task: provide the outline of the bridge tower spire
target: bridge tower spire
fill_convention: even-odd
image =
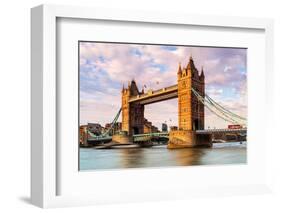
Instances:
[[[182,71],[181,64],[179,61],[178,72],[177,71],[178,76],[181,76],[182,75]]]
[[[203,81],[205,77],[203,67],[203,65],[201,69],[200,80]]]

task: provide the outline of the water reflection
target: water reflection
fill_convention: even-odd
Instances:
[[[83,170],[110,169],[135,168],[152,167],[186,166],[191,165],[206,165],[237,164],[246,163],[246,143],[241,143],[214,144],[213,148],[196,148],[178,149],[170,150],[165,147],[167,146],[157,146],[150,148],[120,149],[108,149],[100,150],[89,148],[88,149],[80,148],[80,169]]]
[[[130,168],[134,167],[139,168],[137,167],[142,167],[142,162],[145,161],[145,155],[143,155],[143,153],[144,149],[121,149],[117,151],[119,151],[121,156],[121,168]],[[140,160],[141,159],[143,160]]]
[[[200,160],[200,159],[204,153],[203,149],[200,149],[194,148],[192,149],[186,149],[180,150],[178,149],[174,150],[170,150],[171,152],[175,152],[175,160],[177,161],[177,165],[181,166],[190,165],[197,165]]]

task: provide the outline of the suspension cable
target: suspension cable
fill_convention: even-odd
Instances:
[[[199,101],[207,107],[208,109],[219,117],[226,121],[236,124],[245,124],[246,119],[240,119],[243,117],[237,115],[224,108],[218,104],[206,94],[207,98],[206,97],[202,97],[195,89],[191,88],[192,91]],[[241,117],[241,118],[237,118],[240,117]],[[226,112],[227,111],[229,112]]]
[[[192,88],[192,90],[195,95],[202,104],[208,108],[211,112],[215,114],[222,119],[229,122],[236,124],[240,123],[238,122],[232,118],[228,116],[225,115],[223,116],[219,114],[214,110],[212,108],[210,105],[210,103],[209,103],[201,96]]]
[[[239,119],[246,121],[246,118],[240,116],[230,111],[222,106],[218,103],[214,101],[211,97],[206,94],[205,94],[208,100],[218,107],[222,109],[224,112],[225,110],[225,113],[231,114],[233,116],[238,118]]]
[[[115,128],[114,127],[119,117],[122,110],[122,108],[120,108],[118,112],[112,122],[110,127],[107,131],[102,134],[102,136],[104,136],[108,135],[111,130]]]
[[[122,108],[120,108],[116,115],[111,123],[110,128],[105,132],[99,136],[98,136],[94,134],[89,131],[88,132],[89,135],[94,138],[98,138],[101,137],[101,138],[109,135],[109,133],[113,128],[114,130],[114,127],[119,117],[122,110]]]

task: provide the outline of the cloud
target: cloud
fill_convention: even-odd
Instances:
[[[120,95],[123,85],[127,86],[128,81],[135,79],[140,90],[145,84],[147,89],[160,89],[160,88],[173,85],[177,83],[177,72],[179,61],[182,66],[186,66],[191,54],[198,70],[204,69],[206,84],[206,92],[217,101],[223,105],[240,114],[246,115],[247,104],[246,79],[246,57],[247,49],[197,47],[175,46],[125,44],[99,43],[89,42],[80,42],[80,123],[93,122],[99,122],[103,125],[111,121],[121,105],[121,100]],[[165,116],[171,117],[173,126],[177,124],[177,100],[172,100],[146,106],[145,112],[145,116],[159,127],[167,118]],[[210,113],[206,112],[206,124],[210,121],[217,123],[218,126],[225,127],[226,124],[214,117]]]

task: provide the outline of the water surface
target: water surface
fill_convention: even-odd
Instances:
[[[246,142],[241,143],[233,142],[229,143],[213,144],[213,148],[197,148],[175,149],[167,149],[166,145],[156,146],[149,148],[114,149],[104,149],[84,148],[80,148],[80,170],[99,170],[133,168],[156,167],[186,166],[195,165],[212,165],[235,164],[242,164],[246,163]]]

